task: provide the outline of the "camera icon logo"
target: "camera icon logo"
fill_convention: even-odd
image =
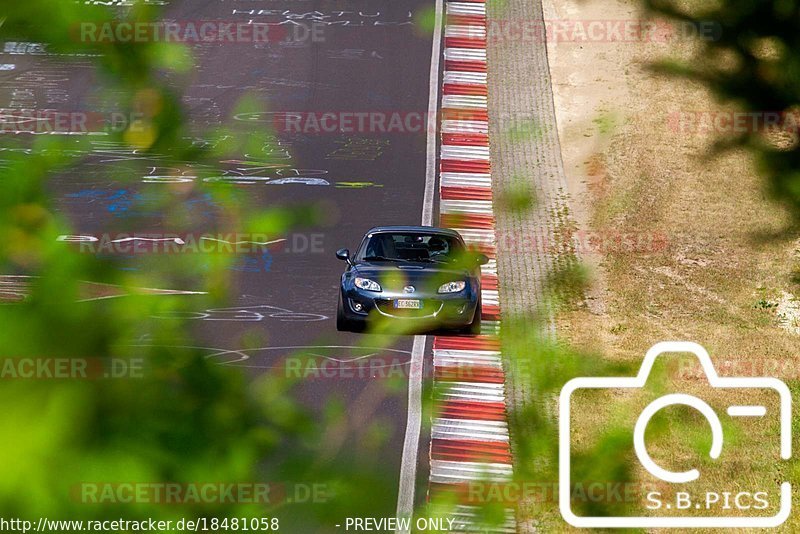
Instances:
[[[767,390],[778,396],[780,438],[779,449],[780,459],[787,460],[791,458],[791,394],[785,383],[775,378],[763,377],[719,377],[706,350],[695,342],[659,342],[648,350],[636,377],[584,377],[571,380],[561,390],[559,404],[559,505],[562,516],[570,524],[577,527],[602,528],[649,528],[656,527],[701,528],[735,527],[744,528],[775,527],[786,521],[791,511],[791,485],[787,480],[780,484],[779,511],[773,516],[714,515],[715,508],[709,505],[717,502],[719,495],[692,502],[688,496],[684,498],[685,506],[675,506],[673,511],[679,514],[626,516],[622,517],[577,515],[572,508],[571,421],[573,395],[579,391],[619,390],[628,391],[644,388],[657,357],[664,353],[691,353],[698,359],[710,388],[724,392],[733,391],[739,394]],[[725,442],[723,419],[726,424],[735,424],[735,420],[752,420],[768,415],[767,407],[760,405],[729,405],[721,419],[719,413],[700,397],[684,393],[670,393],[653,400],[640,412],[633,428],[633,448],[640,465],[660,484],[667,483],[679,488],[702,478],[700,470],[673,471],[663,467],[650,456],[644,434],[651,419],[663,409],[672,406],[687,406],[702,415],[711,429],[711,444],[709,454],[712,461],[718,460],[723,453]],[[712,510],[712,515],[696,515],[701,506],[702,501],[705,511]],[[666,504],[665,509],[673,508]]]

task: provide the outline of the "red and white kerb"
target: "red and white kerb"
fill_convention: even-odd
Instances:
[[[486,4],[481,1],[446,1],[444,51],[444,70],[441,107],[440,198],[440,225],[458,230],[470,247],[480,250],[491,259],[482,269],[482,326],[480,335],[468,337],[436,337],[433,344],[434,390],[435,403],[430,452],[431,463],[429,497],[440,491],[459,491],[471,482],[511,482],[513,472],[506,409],[505,378],[498,337],[500,324],[491,170],[488,133],[486,35]],[[477,527],[476,505],[465,501],[456,507],[454,531],[470,531]],[[491,531],[514,533],[516,529],[513,509],[507,509],[505,522]]]

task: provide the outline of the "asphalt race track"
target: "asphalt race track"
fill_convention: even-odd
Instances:
[[[199,143],[209,142],[202,133],[224,122],[234,128],[254,131],[275,130],[273,142],[252,153],[218,163],[225,171],[219,180],[228,181],[256,207],[315,205],[324,208],[324,221],[289,233],[265,253],[241,255],[230,268],[232,302],[223,308],[192,307],[193,295],[186,295],[188,311],[210,356],[224,364],[243,367],[254,377],[284,365],[284,357],[300,353],[335,367],[341,360],[378,358],[407,372],[413,340],[410,336],[388,340],[389,350],[360,349],[388,342],[335,331],[335,312],[338,282],[343,267],[333,254],[339,247],[355,248],[364,232],[374,225],[421,224],[426,161],[426,127],[408,131],[319,132],[286,126],[297,113],[352,112],[426,114],[428,105],[432,31],[424,21],[432,19],[433,2],[421,0],[326,1],[166,0],[165,19],[179,21],[216,20],[272,24],[283,40],[264,43],[188,43],[196,64],[191,71],[170,81],[181,94]],[[127,147],[110,145],[96,135],[91,157],[52,184],[57,209],[71,220],[79,235],[170,232],[169,216],[152,198],[164,188],[177,186],[161,177],[178,175],[183,208],[196,217],[199,229],[208,224],[216,209],[209,198],[192,191],[192,168],[164,168],[158,158],[148,159]],[[98,97],[98,81],[87,58],[57,58],[34,43],[4,43],[0,51],[0,63],[14,67],[0,72],[0,108],[113,110],[113,97]],[[406,417],[406,390],[383,396],[384,382],[373,377],[305,379],[297,392],[305,404],[320,409],[332,398],[340,398],[354,416],[383,421],[389,430],[388,444],[381,452],[388,487],[394,490],[374,503],[373,515],[394,515]],[[159,258],[133,256],[125,268],[133,271],[153,265]],[[266,111],[238,112],[236,106],[246,96]],[[147,170],[137,181],[124,174],[133,161]],[[193,291],[190,279],[179,287],[161,288]],[[426,467],[422,461],[418,478],[424,481]],[[304,34],[312,27],[318,33],[315,39]],[[420,458],[427,459],[427,448],[422,442]],[[416,502],[424,498],[424,491],[417,491]]]

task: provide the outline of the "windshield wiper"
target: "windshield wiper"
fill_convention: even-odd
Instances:
[[[430,257],[432,258],[427,258],[419,260],[419,261],[426,262],[430,262],[444,264],[448,264],[452,263],[453,259],[441,259]]]
[[[363,261],[397,261],[406,262],[410,260],[404,260],[406,259],[396,258],[390,258],[383,256],[377,255],[379,256],[368,256],[363,258]]]

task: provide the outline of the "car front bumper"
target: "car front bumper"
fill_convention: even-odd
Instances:
[[[451,294],[426,293],[410,294],[386,292],[371,292],[351,287],[342,290],[342,299],[345,316],[348,320],[357,322],[378,321],[397,321],[422,326],[456,328],[464,327],[471,324],[477,312],[479,298],[476,292],[468,288],[460,292]],[[421,309],[399,309],[395,307],[395,302],[400,299],[412,299],[421,301]]]

